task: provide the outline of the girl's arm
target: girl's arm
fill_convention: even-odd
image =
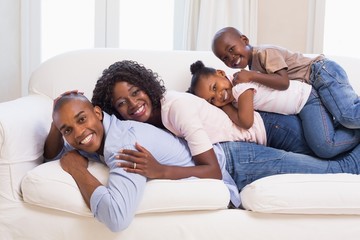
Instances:
[[[286,90],[289,86],[289,80],[288,75],[286,69],[282,69],[272,74],[262,73],[256,71],[252,71],[242,70],[241,71],[234,74],[233,84],[234,86],[239,83],[250,82],[256,82],[258,83],[277,90]]]
[[[51,123],[51,127],[48,135],[46,139],[44,147],[44,151],[43,155],[45,159],[52,159],[56,157],[61,151],[62,150],[64,145],[64,141],[62,135],[58,129],[57,129],[53,123]]]
[[[247,129],[251,128],[254,122],[254,109],[253,105],[254,91],[253,89],[247,89],[239,96],[238,101],[238,108],[236,109],[232,104],[228,104],[222,107],[222,109],[229,117],[235,124],[242,128]]]
[[[206,151],[193,157],[196,166],[188,167],[173,166],[163,165],[158,162],[152,155],[149,151],[137,143],[135,146],[138,151],[131,150],[127,149],[122,150],[115,158],[127,161],[118,163],[118,166],[124,168],[125,171],[142,175],[148,178],[155,179],[180,179],[194,176],[200,178],[209,178],[222,179],[222,175],[215,153],[213,149]]]
[[[238,113],[237,109],[230,103],[220,108],[228,115],[228,116],[232,121],[234,123],[239,126],[242,124],[239,122]]]
[[[254,89],[248,89],[245,91],[239,96],[238,101],[238,106],[237,113],[240,125],[239,126],[243,128],[248,129],[252,127],[254,122],[254,104],[253,106],[254,98]]]

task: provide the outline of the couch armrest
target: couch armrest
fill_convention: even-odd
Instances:
[[[49,130],[51,122],[51,115],[52,101],[50,98],[34,94],[11,101],[0,103],[0,164],[8,164],[33,161],[42,156],[44,142]]]
[[[34,94],[11,101],[0,103],[0,205],[13,202],[17,202],[22,200],[22,196],[20,188],[20,184],[22,179],[27,172],[38,165],[43,162],[43,148],[44,142],[49,130],[51,122],[51,118],[52,100],[47,97]]]

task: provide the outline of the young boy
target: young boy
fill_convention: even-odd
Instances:
[[[355,129],[360,129],[360,99],[349,83],[345,71],[335,62],[325,58],[322,54],[312,58],[306,57],[299,53],[294,53],[281,47],[268,45],[260,46],[250,46],[248,38],[236,29],[231,27],[227,27],[220,30],[215,34],[212,45],[212,50],[215,55],[229,67],[245,69],[248,65],[250,71],[243,70],[237,73],[234,80],[234,84],[242,82],[256,82],[274,89],[283,90],[288,88],[289,84],[289,79],[296,79],[311,84],[317,92],[324,105],[337,122],[348,128]]]
[[[74,178],[87,204],[97,219],[105,224],[113,231],[120,231],[124,229],[130,224],[142,196],[146,181],[145,176],[128,172],[117,165],[120,161],[117,157],[120,149],[134,150],[139,151],[139,159],[142,151],[151,155],[165,168],[173,168],[173,172],[182,170],[182,174],[187,173],[188,177],[192,177],[192,170],[195,166],[186,142],[182,139],[174,136],[168,132],[148,124],[132,121],[122,121],[101,111],[99,107],[94,107],[88,99],[80,93],[72,91],[64,94],[54,101],[53,118],[53,124],[61,133],[66,141],[64,152],[68,151],[61,159],[61,167]],[[222,167],[218,166],[220,177],[228,187],[231,194],[231,201],[238,206],[239,202],[238,190],[235,184],[225,169],[225,158],[222,149],[214,147],[217,158]],[[103,186],[87,169],[87,157],[104,163],[111,169],[107,186]],[[144,166],[140,160],[134,160],[127,166],[139,171]],[[165,178],[177,177],[175,172],[170,176]],[[73,149],[77,149],[81,156]],[[156,135],[156,141],[153,140]]]

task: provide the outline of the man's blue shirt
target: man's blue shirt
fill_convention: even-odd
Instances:
[[[121,161],[115,158],[120,149],[128,149],[135,150],[135,143],[138,143],[149,151],[159,163],[166,165],[187,166],[194,166],[190,152],[185,140],[181,138],[176,137],[167,131],[155,127],[149,124],[132,121],[121,121],[114,116],[110,116],[104,112],[103,123],[105,133],[104,156],[103,160],[109,168],[109,178],[107,186],[100,186],[95,189],[90,199],[91,210],[96,218],[108,226],[113,231],[120,231],[126,228],[131,222],[135,214],[137,208],[142,198],[147,179],[142,175],[126,172],[115,164]],[[214,145],[214,149],[218,159],[223,175],[223,180],[229,188],[231,195],[231,199],[234,205],[239,205],[239,199],[237,187],[232,179],[225,169],[225,156],[220,145]],[[91,154],[80,151],[81,154],[89,158],[100,161],[100,157],[96,154]]]

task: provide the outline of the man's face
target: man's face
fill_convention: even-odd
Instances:
[[[84,101],[80,99],[70,99],[61,106],[53,115],[53,121],[55,125],[60,131],[68,143],[76,149],[81,150],[92,153],[97,151],[100,149],[104,135],[104,131],[102,123],[102,110],[98,107],[94,107],[88,102]]]

